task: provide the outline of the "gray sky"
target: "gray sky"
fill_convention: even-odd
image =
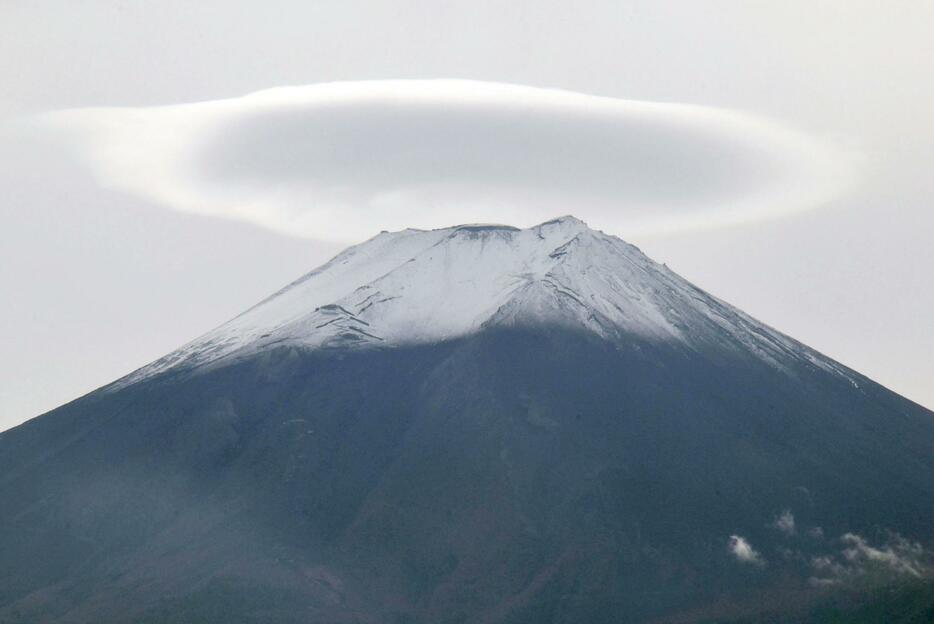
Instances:
[[[663,233],[627,230],[624,220],[594,223],[626,239],[704,288],[923,405],[934,406],[934,259],[934,175],[934,46],[929,32],[934,6],[927,2],[586,2],[353,2],[331,3],[141,2],[7,2],[0,4],[0,121],[73,107],[154,106],[239,97],[273,87],[339,80],[458,78],[572,90],[593,95],[743,112],[826,148],[825,155],[860,155],[859,177],[806,212],[712,228]],[[269,222],[231,220],[169,205],[163,198],[101,176],[53,137],[0,133],[0,429],[14,425],[122,375],[224,321],[333,254],[349,236],[368,237],[365,218],[342,233],[304,239],[271,231]],[[673,146],[729,148],[738,156],[713,178],[735,169],[746,179],[760,170],[762,153],[746,157],[742,125],[719,128],[710,141],[675,135]],[[803,189],[813,163],[778,145],[772,151],[789,164],[767,180]],[[222,199],[215,190],[237,182],[236,168],[276,165],[227,158],[214,185],[198,184],[196,201]],[[219,147],[274,140],[291,121],[259,119],[259,134],[237,133]],[[540,210],[517,216],[534,222],[562,213],[605,215],[589,205],[560,207],[543,201]],[[548,118],[541,127],[563,127],[565,142],[580,134],[574,125]],[[680,117],[653,127],[666,134],[681,127]],[[621,131],[616,154],[634,142]],[[333,177],[345,183],[353,162]],[[137,154],[151,154],[141,134]],[[372,118],[365,109],[347,124]],[[574,197],[575,181],[561,181]],[[506,179],[524,173],[507,167]],[[608,184],[604,196],[621,190]]]

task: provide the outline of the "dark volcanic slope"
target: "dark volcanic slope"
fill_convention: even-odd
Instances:
[[[934,414],[849,371],[850,378],[802,363],[782,370],[736,349],[703,351],[647,340],[610,343],[589,332],[543,327],[532,330],[494,329],[435,345],[366,350],[273,348],[194,376],[170,371],[115,390],[99,391],[16,428],[0,437],[0,622],[638,622],[677,612],[689,620],[750,605],[768,608],[823,582],[844,584],[876,574],[911,575],[896,564],[917,565],[923,553],[888,534],[888,530],[930,546],[934,535]],[[742,536],[759,555],[743,562],[729,548],[731,535]],[[841,534],[865,537],[864,549],[847,560]],[[793,532],[772,525],[785,509],[795,517]],[[872,559],[866,544],[896,559]],[[814,557],[825,557],[838,568],[815,566]]]

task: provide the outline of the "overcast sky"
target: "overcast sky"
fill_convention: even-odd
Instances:
[[[0,2],[0,370],[0,429],[15,425],[127,373],[224,321],[332,255],[348,241],[366,238],[386,226],[437,225],[501,215],[521,226],[571,212],[631,242],[705,289],[927,407],[934,407],[934,80],[934,4],[927,2],[478,2],[54,2]],[[537,89],[468,83],[368,83],[339,88],[267,89],[331,82],[439,78],[508,83]],[[313,137],[337,127],[325,150]],[[387,145],[406,144],[402,161]]]

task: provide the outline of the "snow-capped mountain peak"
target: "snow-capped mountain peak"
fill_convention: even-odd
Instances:
[[[584,222],[572,216],[563,216],[523,230],[508,225],[472,224],[428,231],[412,229],[383,233],[349,249],[232,320],[125,379],[129,382],[178,366],[188,368],[227,362],[270,348],[286,345],[310,349],[381,348],[449,340],[494,327],[556,326],[579,328],[618,343],[630,337],[659,341],[679,341],[696,349],[713,343],[749,350],[779,366],[787,357],[802,358],[828,369],[837,365],[700,290],[620,239],[589,228]]]

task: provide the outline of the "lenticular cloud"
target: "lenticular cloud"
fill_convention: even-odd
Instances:
[[[622,235],[711,227],[770,218],[813,208],[840,194],[854,176],[854,159],[827,145],[775,123],[738,112],[689,105],[613,99],[563,91],[472,81],[435,80],[350,82],[270,89],[234,99],[158,107],[73,109],[45,114],[37,121],[66,140],[102,185],[181,211],[242,220],[291,235],[330,240],[356,239],[383,228],[436,227],[456,222],[486,221],[530,224],[556,214],[573,212],[594,225]]]

